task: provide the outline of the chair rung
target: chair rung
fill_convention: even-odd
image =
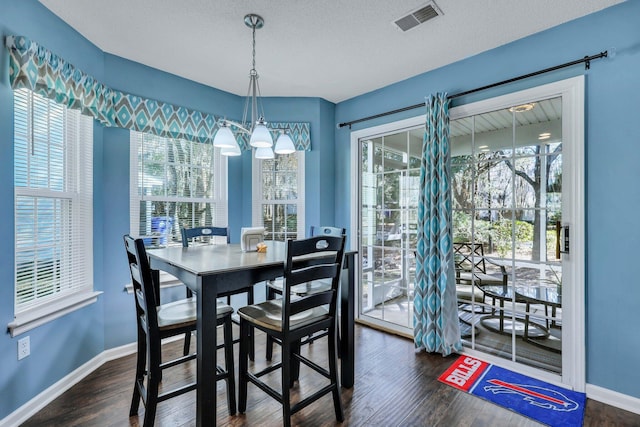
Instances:
[[[196,389],[198,385],[194,382],[170,391],[166,393],[160,394],[158,396],[158,402],[162,402],[163,401],[177,396],[182,394]]]
[[[321,338],[328,336],[328,331],[322,333],[315,335],[317,334],[315,334],[310,337],[309,337],[301,342],[301,345],[311,344],[314,341]]]
[[[257,378],[259,378],[265,375],[281,368],[281,361],[277,363],[272,365],[260,371],[252,373]]]
[[[302,363],[311,368],[320,374],[330,379],[330,375],[329,371],[313,362],[310,360],[300,355],[296,354],[292,355]]]
[[[195,354],[190,354],[186,356],[183,356],[179,358],[160,364],[160,369],[164,369],[172,367],[178,365],[187,361],[195,359],[198,355],[194,353]]]
[[[230,373],[228,372],[223,368],[219,366],[218,365],[216,369],[217,371],[216,380],[223,380],[231,377]]]
[[[321,397],[331,392],[336,385],[336,384],[332,383],[318,391],[312,395],[302,400],[291,406],[291,414],[293,414],[319,399]]]
[[[283,402],[282,394],[278,392],[263,382],[255,375],[251,373],[247,373],[247,378],[251,383],[255,385],[270,396],[282,404]]]

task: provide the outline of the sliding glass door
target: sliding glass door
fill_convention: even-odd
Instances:
[[[563,151],[562,120],[562,97],[554,97],[451,120],[453,229],[454,252],[456,257],[459,315],[462,325],[465,344],[471,348],[556,373],[562,373],[562,293],[563,273],[558,231],[562,231]]]
[[[456,291],[462,337],[466,353],[480,353],[486,359],[529,370],[579,389],[584,388],[584,307],[583,116],[583,80],[575,78],[451,109],[450,133],[454,263],[456,272]],[[351,229],[358,230],[360,265],[358,318],[362,322],[408,336],[413,334],[413,307],[417,237],[417,207],[422,143],[424,130],[423,117],[410,119],[352,133],[352,166],[358,170]]]

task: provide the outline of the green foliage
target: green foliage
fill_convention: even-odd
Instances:
[[[470,242],[474,240],[487,245],[492,244],[501,257],[505,257],[511,248],[512,236],[512,223],[511,219],[501,218],[499,220],[492,222],[485,220],[476,219],[474,223],[475,229],[472,240],[472,219],[470,214],[462,211],[453,211],[453,224],[454,242]],[[515,221],[515,236],[516,242],[530,242],[533,238],[533,225],[524,221]]]
[[[472,236],[472,219],[470,214],[462,211],[453,211],[453,238],[454,242],[470,242],[474,240],[471,238],[474,237],[476,242],[481,242],[485,243],[489,242],[490,233],[489,229],[490,225],[488,221],[480,220],[475,220],[475,234]]]
[[[490,232],[494,246],[501,257],[506,257],[507,254],[512,247],[512,235],[513,229],[511,219],[502,218],[493,223]],[[533,225],[527,222],[515,220],[515,242],[531,241],[533,238]]]

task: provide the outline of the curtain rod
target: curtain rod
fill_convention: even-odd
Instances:
[[[484,86],[447,96],[449,100],[456,98],[503,85],[532,77],[560,69],[583,63],[585,64],[585,70],[590,69],[590,62],[593,60],[603,58],[608,56],[608,50],[592,56],[586,56],[580,59],[537,71]],[[422,103],[417,104],[358,119],[338,124],[338,129],[349,125],[349,129],[354,124],[406,111],[418,108],[424,107],[426,103],[422,102]]]

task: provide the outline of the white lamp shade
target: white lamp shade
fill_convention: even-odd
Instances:
[[[237,143],[233,134],[229,126],[224,125],[220,126],[215,135],[213,143],[214,147],[225,148],[231,148],[235,146],[237,147]]]
[[[234,145],[231,147],[223,147],[221,150],[220,154],[224,156],[240,156],[241,152],[240,148],[237,143],[236,144],[234,140]]]
[[[291,154],[295,152],[295,147],[293,142],[289,135],[285,133],[281,133],[276,142],[274,150],[276,154]]]
[[[273,140],[269,131],[266,126],[264,122],[260,120],[256,124],[251,135],[250,142],[250,146],[258,148],[265,147],[269,147],[269,148],[273,146]]]
[[[258,159],[271,159],[275,158],[273,150],[269,147],[260,147],[256,149],[255,154],[255,158]]]

